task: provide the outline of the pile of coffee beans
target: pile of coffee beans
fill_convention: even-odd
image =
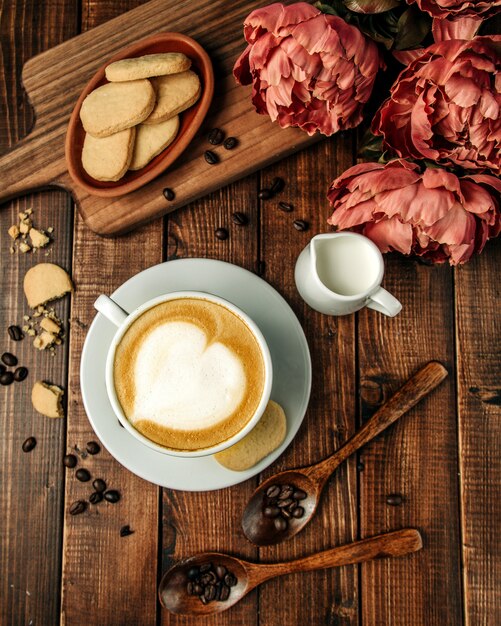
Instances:
[[[224,566],[220,564],[207,563],[200,566],[191,567],[187,572],[188,581],[186,589],[188,594],[194,596],[198,596],[201,602],[205,605],[212,601],[226,601],[229,597],[231,588],[237,584],[237,577]]]
[[[294,518],[298,519],[304,516],[305,510],[299,503],[307,497],[306,492],[290,484],[272,484],[266,489],[263,504],[262,512],[265,517],[273,519],[275,527],[278,531],[285,531],[288,527],[289,519]]]
[[[0,385],[6,386],[12,384],[14,381],[19,382],[25,380],[28,375],[28,369],[23,366],[16,367],[18,364],[18,360],[16,356],[9,352],[4,352],[0,358],[1,361],[0,366]],[[9,371],[7,368],[15,368],[14,371]],[[22,332],[18,327],[14,327],[20,331],[22,339]],[[13,338],[13,335],[9,331],[9,335]],[[11,326],[8,330],[15,328]],[[13,339],[18,341],[20,339]]]

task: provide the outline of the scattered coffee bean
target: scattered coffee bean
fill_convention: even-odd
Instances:
[[[98,454],[99,453],[101,449],[98,443],[94,441],[91,441],[86,444],[86,450],[89,454],[94,455]]]
[[[94,486],[95,491],[101,493],[105,491],[106,489],[106,483],[103,479],[99,478],[96,478],[92,483],[93,488]]]
[[[23,339],[24,335],[22,330],[16,325],[12,325],[8,327],[8,333],[10,337],[13,341],[19,341]]]
[[[304,232],[304,231],[308,230],[309,225],[308,224],[305,220],[294,220],[293,225],[296,230],[300,232]]]
[[[265,189],[261,189],[258,193],[258,198],[262,200],[267,200],[271,198],[273,194],[272,193],[270,189],[264,188]]]
[[[77,458],[75,455],[71,454],[66,454],[63,458],[63,465],[68,468],[74,468],[77,464]]]
[[[81,468],[76,471],[75,476],[79,481],[83,482],[87,482],[91,479],[91,475],[89,471],[85,468]]]
[[[274,498],[278,496],[280,493],[280,487],[277,485],[271,485],[266,491],[266,495],[270,498]]]
[[[223,145],[225,149],[230,150],[234,149],[238,144],[238,140],[234,137],[229,137],[225,140]]]
[[[128,536],[134,533],[135,531],[131,529],[129,525],[125,525],[121,527],[120,532],[120,537],[123,537]]]
[[[104,498],[107,502],[112,503],[117,503],[120,499],[120,495],[118,491],[114,490],[109,490],[104,493]]]
[[[214,128],[209,132],[208,137],[208,142],[212,145],[217,145],[221,144],[224,138],[224,133],[221,129],[217,128]]]
[[[215,234],[216,238],[222,241],[227,239],[229,235],[228,231],[226,228],[220,227],[216,229]]]
[[[101,492],[95,491],[89,497],[89,502],[92,504],[97,504],[103,500],[103,495]]]
[[[286,530],[288,526],[287,520],[283,517],[278,517],[274,519],[274,524],[277,531],[282,532]]]
[[[294,207],[293,206],[292,204],[285,202],[282,201],[278,203],[278,207],[281,211],[286,212],[292,212]]]
[[[204,152],[204,157],[207,163],[211,165],[217,164],[219,161],[219,157],[212,151],[208,150]]]
[[[27,453],[32,451],[36,446],[37,444],[36,438],[31,436],[24,441],[22,445],[22,450]]]
[[[75,501],[70,507],[69,511],[71,515],[77,515],[83,513],[87,508],[87,504],[85,501],[79,500],[80,501]]]
[[[22,366],[17,368],[14,372],[13,376],[15,381],[20,382],[24,380],[25,380],[28,375],[28,370],[26,367]]]
[[[285,181],[281,178],[279,177],[275,177],[272,181],[270,188],[271,191],[274,195],[281,192],[284,189],[285,185]]]
[[[6,386],[6,385],[10,385],[14,380],[14,376],[13,376],[12,372],[6,371],[0,375],[0,384]]]
[[[170,188],[164,188],[162,192],[166,200],[170,201],[174,200],[175,196],[175,192]]]
[[[18,363],[18,359],[13,354],[6,352],[2,354],[1,359],[4,364],[10,367],[16,366]]]
[[[398,494],[391,494],[386,497],[386,503],[391,506],[398,506],[402,504],[403,500],[402,496]]]
[[[205,563],[199,567],[191,567],[187,572],[188,581],[186,587],[186,592],[190,595],[197,596],[204,605],[216,600],[222,601],[226,601],[230,595],[230,587],[237,585],[237,578],[222,565],[220,564]]]
[[[232,221],[237,225],[247,225],[249,221],[248,217],[244,214],[240,212],[234,212],[232,215]]]

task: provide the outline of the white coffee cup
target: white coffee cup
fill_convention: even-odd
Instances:
[[[105,373],[107,393],[111,404],[120,422],[135,438],[156,451],[176,457],[195,457],[211,455],[233,445],[253,429],[261,417],[269,401],[272,385],[272,363],[270,353],[265,339],[255,322],[235,305],[217,296],[197,291],[183,291],[166,294],[148,301],[130,313],[126,311],[113,300],[105,295],[99,295],[93,306],[118,328],[110,345],[107,356]],[[239,317],[247,326],[256,340],[263,358],[264,368],[264,383],[262,396],[255,412],[243,428],[233,436],[209,448],[190,450],[180,450],[167,448],[151,440],[135,429],[124,413],[118,399],[114,382],[114,368],[115,352],[118,345],[131,324],[152,307],[168,301],[181,298],[197,298],[221,305]]]
[[[381,286],[384,272],[384,264],[382,254],[374,243],[365,236],[350,232],[323,233],[314,237],[298,257],[295,268],[295,280],[298,291],[307,304],[317,311],[331,315],[346,315],[367,307],[378,311],[392,318],[401,311],[402,305],[398,300]]]

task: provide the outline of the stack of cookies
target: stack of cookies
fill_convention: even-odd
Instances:
[[[201,86],[198,75],[190,70],[191,60],[183,54],[171,52],[121,60],[107,66],[105,73],[109,82],[91,92],[82,103],[80,117],[86,133],[82,153],[82,164],[87,174],[100,181],[119,181],[128,170],[140,170],[174,141],[179,129],[179,114],[193,105],[200,98]]]

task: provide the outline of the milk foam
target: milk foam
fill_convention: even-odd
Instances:
[[[133,410],[129,418],[133,423],[137,420],[147,418],[158,425],[171,429],[190,430],[209,428],[230,417],[238,408],[246,391],[247,382],[244,368],[239,358],[231,349],[219,342],[209,343],[209,339],[203,330],[191,323],[180,321],[165,321],[147,334],[139,346],[134,364],[135,395]]]

